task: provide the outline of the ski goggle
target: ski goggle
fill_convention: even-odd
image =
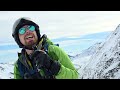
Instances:
[[[23,35],[24,33],[25,35],[26,30],[35,31],[35,26],[29,25],[27,27],[23,27],[19,29],[19,34]]]

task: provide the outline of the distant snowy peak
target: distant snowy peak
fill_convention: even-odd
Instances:
[[[104,43],[100,42],[97,42],[99,43],[96,43],[92,46],[85,50],[84,50],[80,53],[73,54],[69,54],[69,58],[70,57],[74,59],[76,58],[80,58],[83,57],[81,58],[91,56],[96,53],[97,50],[101,48],[101,45]]]
[[[99,43],[96,43],[92,46],[82,52],[81,55],[84,56],[92,55],[97,52],[96,51],[96,50],[101,48],[102,42],[97,42]]]
[[[82,78],[111,78],[109,79],[114,78],[112,79],[120,78],[120,71],[119,73],[120,69],[120,25],[118,25],[118,26],[114,32],[109,35],[105,42],[101,44],[102,45],[98,48],[97,49],[95,54],[90,58],[90,62],[88,63],[86,67],[84,67],[84,68],[81,74],[82,74],[81,77]]]

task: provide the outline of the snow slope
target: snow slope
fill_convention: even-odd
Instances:
[[[0,79],[13,79],[13,68],[14,68],[12,63],[0,63]]]
[[[100,42],[98,43],[97,43],[85,50],[81,53],[74,56],[75,57],[69,57],[72,59],[73,63],[74,64],[76,69],[77,69],[79,74],[79,78],[81,78],[81,73],[84,73],[82,72],[84,68],[84,66],[85,68],[90,61],[90,57],[91,58],[93,54],[95,54],[97,49],[101,47],[102,43]]]
[[[99,49],[98,47],[95,53],[95,54],[92,55],[92,57],[90,57],[89,62],[85,63],[88,64],[84,67],[81,67],[84,69],[79,70],[80,76],[80,78],[85,79],[120,79],[120,26],[119,24],[115,31],[111,34],[109,36],[106,40],[101,46]]]

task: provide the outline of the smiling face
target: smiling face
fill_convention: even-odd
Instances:
[[[35,30],[31,30],[33,31],[29,30],[28,25],[26,25],[22,27],[26,29],[26,30],[24,34],[20,34],[19,32],[19,38],[21,43],[26,46],[28,47],[32,47],[33,45],[37,43],[38,39],[37,35]]]

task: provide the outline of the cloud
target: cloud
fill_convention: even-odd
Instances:
[[[107,31],[111,31],[115,30],[115,29],[120,22],[120,12],[118,11],[0,11],[0,24],[2,32],[1,34],[0,32],[0,38],[6,37],[11,38],[12,38],[11,36],[12,30],[12,26],[16,19],[20,18],[21,17],[29,17],[34,21],[40,26],[40,32],[43,33],[47,33],[50,38],[53,38],[67,36],[76,36],[87,34],[100,32]]]

